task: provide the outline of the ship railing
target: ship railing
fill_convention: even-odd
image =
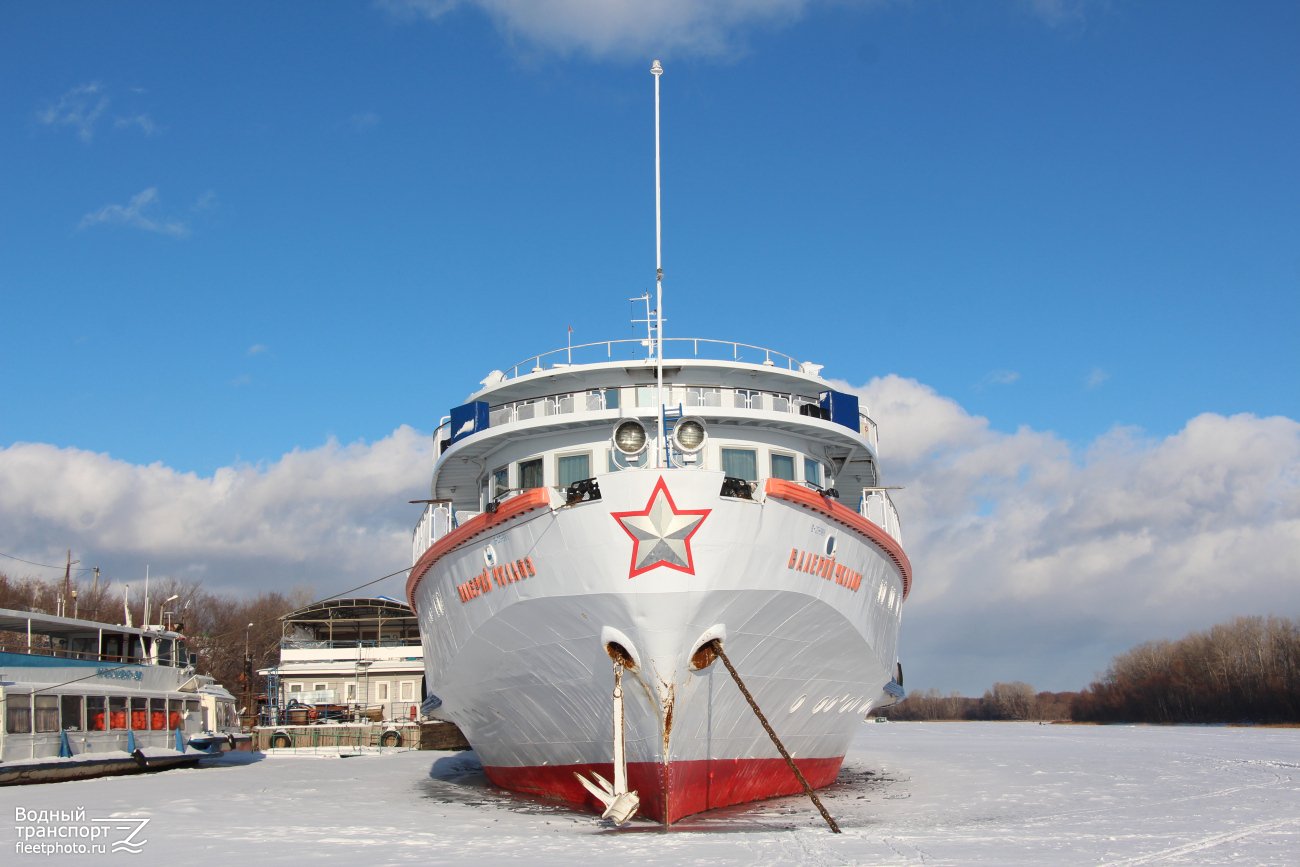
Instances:
[[[489,428],[540,418],[620,408],[622,398],[627,397],[629,407],[654,408],[658,407],[657,387],[652,385],[618,388],[601,388],[553,394],[496,405],[489,408]],[[681,405],[685,408],[723,408],[796,414],[802,414],[805,406],[820,407],[818,399],[809,396],[761,390],[699,386],[665,383],[666,403],[671,406]],[[859,412],[859,431],[878,451],[878,429],[876,423],[864,412]]]
[[[816,375],[821,367],[767,348],[743,343],[702,338],[664,338],[664,360],[698,359],[744,361]],[[651,341],[643,339],[622,339],[618,340],[582,344],[555,350],[528,358],[514,365],[502,376],[507,379],[555,368],[564,368],[576,363],[596,363],[613,360],[615,346],[619,348],[619,358],[646,362],[653,361]]]
[[[450,531],[456,524],[455,510],[450,503],[429,503],[426,507],[414,529],[412,543],[412,565],[416,563],[421,555],[435,542]]]
[[[902,545],[901,526],[897,511],[887,490],[864,490],[861,495],[859,507],[859,513],[883,529],[898,543]]]
[[[85,651],[76,651],[40,645],[29,645],[21,643],[0,643],[0,652],[37,656],[138,665],[154,665],[154,661],[149,657],[114,655]],[[160,657],[156,665],[171,667],[171,660],[164,660]]]
[[[323,640],[283,638],[280,644],[282,649],[302,650],[325,649],[389,648],[410,647],[420,647],[420,642],[417,636],[407,640],[394,638],[377,640]]]

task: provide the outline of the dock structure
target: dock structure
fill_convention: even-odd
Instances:
[[[279,665],[258,672],[267,677],[268,703],[261,716],[259,728],[311,726],[328,723],[416,723],[419,718],[419,706],[425,697],[423,653],[416,617],[408,605],[383,596],[376,597],[333,599],[318,602],[281,616],[282,633]]]

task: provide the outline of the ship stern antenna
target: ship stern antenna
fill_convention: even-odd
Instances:
[[[660,435],[664,442],[662,459],[667,466],[667,438],[664,429],[664,410],[666,403],[663,393],[663,338],[662,334],[663,320],[662,282],[663,276],[661,249],[661,182],[660,159],[660,80],[663,71],[660,61],[656,59],[652,63],[651,72],[654,77],[655,87],[655,196],[656,218],[656,339],[657,391],[660,404]],[[656,454],[657,463],[661,456]]]

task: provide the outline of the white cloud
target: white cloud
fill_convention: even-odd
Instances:
[[[252,356],[268,352],[267,346],[260,344],[255,344],[248,348],[245,354],[248,356]]]
[[[980,389],[987,385],[1004,385],[1013,383],[1019,380],[1020,376],[1019,372],[1008,370],[994,370],[985,376],[975,388]]]
[[[89,143],[93,138],[95,124],[109,105],[109,98],[103,94],[103,85],[98,82],[91,82],[71,89],[46,108],[36,113],[38,121],[49,126],[70,126],[76,128],[78,137]]]
[[[909,687],[957,688],[977,695],[995,680],[1025,680],[1040,688],[1079,688],[1116,653],[1142,641],[1183,634],[1242,613],[1300,614],[1300,422],[1280,417],[1200,415],[1172,436],[1149,438],[1132,429],[1114,429],[1079,450],[1054,435],[1025,428],[1006,434],[914,380],[888,376],[856,389],[880,424],[885,484],[907,486],[894,494],[917,579],[905,608],[901,653]],[[142,466],[71,448],[22,443],[0,450],[0,539],[22,540],[6,552],[39,562],[55,562],[65,548],[117,578],[150,562],[156,573],[203,578],[212,588],[286,588],[308,582],[324,593],[342,590],[408,565],[410,531],[418,515],[405,501],[425,495],[433,455],[428,437],[404,426],[378,442],[295,451],[268,465],[224,467],[206,479],[157,464]],[[400,595],[401,581],[393,578],[384,592]]]
[[[97,211],[85,214],[78,227],[82,229],[101,223],[122,224],[179,238],[189,235],[189,227],[184,223],[174,219],[157,219],[144,214],[157,199],[157,188],[149,188],[133,197],[128,205],[107,205]]]
[[[157,126],[147,114],[141,114],[130,117],[117,117],[115,120],[115,127],[120,129],[136,125],[140,126],[146,136],[151,135],[158,131]]]
[[[377,0],[377,4],[403,16],[437,19],[459,7],[475,7],[490,16],[500,31],[510,39],[521,40],[561,54],[582,53],[597,57],[616,55],[687,54],[714,56],[734,53],[750,28],[786,25],[799,18],[813,0],[658,0],[643,3],[632,0]]]
[[[1108,379],[1110,378],[1110,374],[1098,367],[1094,367],[1085,379],[1085,388],[1089,390],[1095,389]]]
[[[1022,4],[1028,8],[1030,12],[1051,27],[1060,27],[1073,24],[1081,24],[1085,21],[1088,8],[1108,5],[1108,0],[1021,0]]]
[[[254,592],[309,583],[328,594],[409,565],[410,533],[419,511],[405,501],[425,494],[432,462],[429,438],[405,426],[380,441],[342,446],[332,441],[316,449],[292,452],[266,466],[239,465],[221,468],[209,478],[177,471],[158,463],[143,467],[80,449],[21,443],[0,450],[0,538],[11,540],[14,555],[72,547],[84,562],[103,567],[105,576],[127,581],[148,562],[155,574],[175,574],[203,580],[211,588]]]
[[[916,685],[974,690],[994,679],[1024,679],[1043,688],[1078,688],[1118,650],[1142,641],[1180,635],[1242,613],[1297,614],[1300,604],[1300,422],[1278,417],[1200,415],[1173,436],[1151,440],[1130,429],[1114,429],[1078,453],[1055,435],[1024,428],[1009,434],[990,430],[987,423],[917,382],[890,376],[858,389],[880,425],[885,483],[907,486],[895,496],[917,577],[914,593],[905,608],[903,661],[916,663],[923,677]]]

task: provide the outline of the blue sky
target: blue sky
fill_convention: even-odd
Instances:
[[[125,464],[209,477],[227,467],[272,466],[291,450],[383,441],[404,424],[426,433],[490,371],[563,344],[630,336],[627,298],[653,286],[652,58],[663,59],[664,255],[668,336],[714,337],[763,345],[826,365],[825,374],[859,385],[889,374],[916,381],[998,432],[1049,431],[1080,461],[1118,425],[1158,443],[1203,414],[1299,417],[1300,231],[1300,5],[1086,2],[720,2],[710,14],[688,0],[666,0],[643,22],[621,5],[578,0],[391,0],[386,3],[215,4],[10,2],[0,6],[0,301],[0,449],[24,442],[105,454]],[[0,537],[11,552],[66,548],[53,530],[45,541]],[[881,419],[888,482],[891,430]],[[122,564],[151,557],[143,542]]]

